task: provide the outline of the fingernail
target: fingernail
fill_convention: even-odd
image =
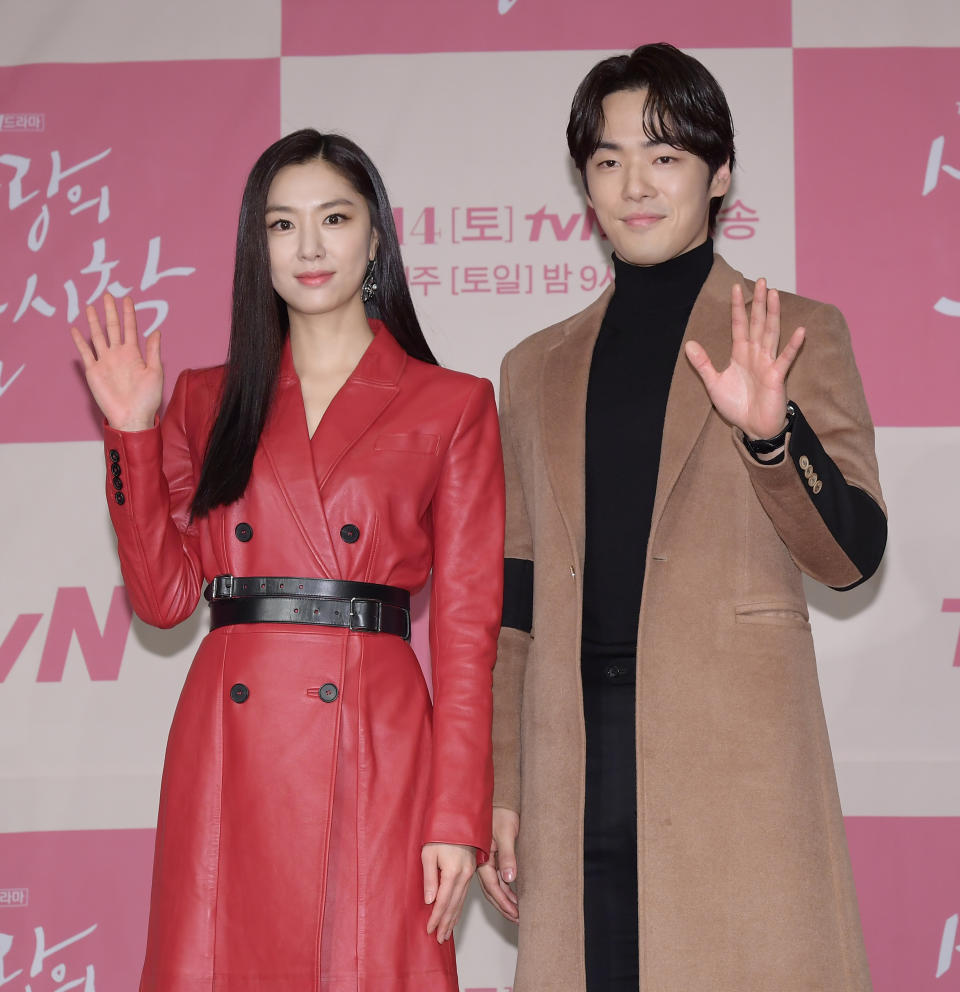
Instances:
[[[514,871],[511,869],[507,869],[503,874],[504,878],[508,883],[514,881]]]

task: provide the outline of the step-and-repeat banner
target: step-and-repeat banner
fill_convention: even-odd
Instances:
[[[609,255],[566,156],[563,128],[577,82],[601,56],[667,39],[701,57],[724,85],[735,115],[740,166],[720,219],[716,247],[743,272],[839,305],[848,319],[878,434],[881,475],[891,517],[890,545],[879,575],[848,595],[809,585],[822,684],[872,970],[877,992],[960,990],[960,514],[960,7],[946,0],[681,0],[654,6],[627,0],[420,0],[416,4],[303,0],[2,0],[0,11],[0,791],[0,987],[11,992],[128,992],[137,979],[144,944],[153,834],[165,736],[183,678],[204,626],[202,611],[172,632],[151,629],[130,615],[104,504],[99,429],[66,328],[105,291],[133,294],[144,330],[162,329],[168,391],[181,367],[217,364],[226,351],[235,224],[244,177],[260,151],[280,134],[306,125],[350,134],[378,163],[393,199],[412,291],[429,339],[443,364],[496,378],[501,354],[526,335],[586,306],[611,279]],[[516,935],[473,893],[457,936],[464,992],[503,992],[511,987]]]

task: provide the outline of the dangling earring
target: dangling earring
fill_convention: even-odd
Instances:
[[[361,296],[362,302],[367,303],[375,296],[378,288],[374,275],[375,259],[369,261],[367,267],[365,277],[362,284],[361,291]]]

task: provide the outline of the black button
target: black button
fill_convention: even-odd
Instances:
[[[248,542],[252,539],[253,533],[253,528],[249,523],[241,522],[235,528],[235,534],[238,540],[242,542]]]
[[[123,493],[118,491],[119,492],[115,492],[115,500],[118,505],[123,505],[125,502],[125,497]]]
[[[360,536],[360,530],[355,524],[346,524],[340,528],[340,536],[345,543],[351,544],[356,542]]]
[[[249,698],[250,692],[248,687],[242,683],[235,683],[229,691],[230,699],[236,703],[243,703]]]
[[[337,699],[338,695],[338,690],[335,684],[329,683],[325,683],[319,690],[318,696],[323,702],[331,703]]]
[[[119,452],[115,449],[111,449],[109,452],[109,457],[111,461],[115,463],[119,461],[120,457]]]
[[[112,483],[115,489],[119,491],[123,489],[123,483],[122,479],[118,476],[113,476]]]
[[[121,466],[115,462],[111,464],[111,472],[113,476],[119,476],[121,472]]]
[[[622,670],[619,666],[611,665],[606,668],[605,673],[606,677],[612,680],[622,674]]]

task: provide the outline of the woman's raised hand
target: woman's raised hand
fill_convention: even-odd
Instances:
[[[162,400],[163,372],[160,360],[160,332],[155,332],[147,338],[142,353],[139,343],[134,305],[130,295],[122,299],[123,315],[122,326],[116,303],[111,295],[105,294],[103,298],[106,332],[102,328],[96,308],[90,304],[85,309],[90,331],[90,342],[74,326],[70,330],[84,366],[87,383],[96,402],[110,426],[119,430],[134,431],[152,428]]]

